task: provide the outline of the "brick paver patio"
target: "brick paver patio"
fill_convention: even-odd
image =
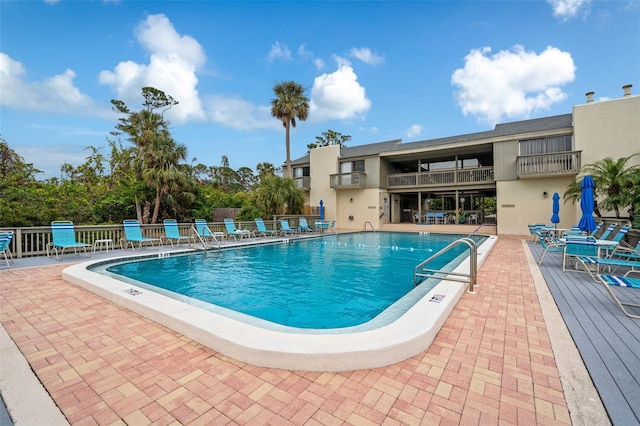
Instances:
[[[313,373],[256,367],[230,359],[166,328],[61,280],[61,271],[66,265],[0,271],[1,322],[70,423],[79,425],[146,424],[263,424],[326,425],[343,424],[372,425],[429,424],[570,424],[570,418],[546,327],[520,239],[501,238],[479,272],[477,294],[465,294],[427,352],[388,367],[340,373]]]

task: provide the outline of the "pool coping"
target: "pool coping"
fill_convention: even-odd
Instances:
[[[62,276],[64,280],[94,293],[116,304],[157,322],[229,357],[258,366],[294,370],[332,372],[346,371],[386,366],[406,359],[424,351],[430,346],[442,326],[468,287],[465,283],[443,280],[432,289],[395,321],[374,329],[336,334],[314,334],[285,332],[263,328],[227,317],[89,270],[90,266],[105,261],[95,260],[73,265],[63,270]],[[477,265],[479,269],[497,241],[498,236],[489,236],[478,248]],[[470,262],[468,256],[453,272],[467,272]],[[154,256],[146,254],[142,256],[127,256],[126,258]],[[167,256],[165,252],[154,255]]]

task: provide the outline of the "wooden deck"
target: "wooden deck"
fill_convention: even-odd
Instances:
[[[540,267],[543,276],[577,347],[611,420],[614,425],[640,425],[640,320],[628,318],[615,304],[601,284],[595,282],[587,272],[562,271],[562,253],[548,253]],[[640,305],[640,290],[635,289],[612,287],[619,298]],[[530,241],[528,245],[537,261],[541,252],[541,246]]]

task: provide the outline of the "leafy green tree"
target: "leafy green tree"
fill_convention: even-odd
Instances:
[[[635,154],[628,157],[620,158],[616,160],[608,157],[594,163],[583,166],[583,173],[591,175],[596,186],[596,192],[601,198],[599,203],[600,207],[615,211],[616,218],[620,218],[620,208],[632,208],[632,198],[629,194],[633,191],[637,176],[640,169],[640,165],[628,166],[628,162]]]
[[[344,135],[339,132],[329,129],[321,134],[323,136],[316,136],[316,142],[308,144],[307,147],[310,150],[314,148],[327,146],[332,145],[339,145],[342,147],[346,147],[346,142],[351,140],[351,135]]]
[[[303,121],[308,118],[309,110],[309,100],[305,95],[305,89],[300,85],[292,81],[284,81],[275,85],[273,89],[276,97],[271,102],[271,115],[280,120],[285,128],[286,157],[287,177],[292,177],[292,173],[290,153],[290,127],[296,127],[296,119]]]
[[[114,136],[126,135],[129,141],[134,145],[134,149],[123,149],[114,156],[112,168],[121,168],[117,175],[121,181],[127,181],[136,189],[134,197],[137,217],[142,224],[151,214],[151,223],[156,223],[162,200],[173,203],[173,194],[185,192],[189,185],[188,170],[183,164],[186,157],[186,147],[172,139],[168,128],[169,124],[163,117],[165,111],[179,103],[162,91],[151,87],[144,87],[142,90],[144,110],[131,112],[121,100],[111,100],[114,110],[124,115],[119,119]],[[149,211],[152,204],[149,198],[153,198],[153,214]],[[112,148],[117,146],[116,141],[111,141]]]
[[[257,178],[258,185],[265,177],[270,176],[277,174],[281,169],[274,167],[274,165],[268,162],[262,162],[256,165],[256,170],[258,175]]]
[[[44,194],[48,185],[36,180],[36,174],[43,173],[34,167],[32,163],[28,163],[9,146],[8,142],[0,137],[0,216],[3,226],[11,227],[26,226],[35,226],[45,224],[48,217],[43,206]]]
[[[274,175],[265,177],[260,184],[257,191],[257,207],[264,213],[263,217],[266,219],[272,219],[275,215],[292,214],[300,214],[304,206],[304,197],[301,190],[297,188],[295,181],[289,178],[284,178]]]

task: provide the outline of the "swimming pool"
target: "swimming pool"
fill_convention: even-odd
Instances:
[[[271,322],[225,308],[209,309],[197,303],[190,305],[179,297],[168,297],[133,281],[124,281],[90,270],[105,265],[105,261],[91,261],[71,266],[63,271],[63,278],[67,281],[85,288],[113,302],[121,305],[185,335],[230,357],[259,366],[312,371],[340,371],[383,366],[408,358],[428,348],[446,318],[466,289],[466,285],[458,282],[442,280],[431,290],[421,284],[370,321],[358,325],[339,328],[319,329],[296,328]],[[491,236],[478,246],[478,265],[480,266],[498,238]],[[145,255],[138,255],[131,258],[164,258],[168,253],[152,254],[148,250]],[[455,270],[468,272],[469,262],[467,257]],[[387,248],[391,252],[411,251],[411,247],[396,245],[397,249]],[[371,246],[368,257],[382,254],[383,250],[374,253]],[[351,259],[351,255],[341,256],[344,261]],[[327,247],[330,240],[337,237],[325,237]],[[243,250],[246,254],[258,247]],[[208,256],[215,260],[216,255]]]
[[[134,283],[150,290],[222,313],[221,307],[285,326],[315,330],[358,326],[370,321],[413,290],[413,270],[415,266],[441,249],[455,239],[452,235],[404,233],[371,232],[338,235],[330,238],[298,240],[289,244],[274,244],[222,251],[207,255],[197,254],[124,262],[93,269],[99,272]],[[467,247],[458,245],[445,256],[436,260],[434,267],[440,269],[452,261],[451,268],[463,260],[454,261]],[[416,299],[434,286],[438,281],[432,280],[423,284],[412,300]],[[475,240],[479,242],[487,237],[474,236]],[[408,299],[402,306],[410,307]]]

